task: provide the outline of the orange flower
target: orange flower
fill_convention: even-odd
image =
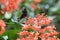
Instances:
[[[3,20],[0,20],[0,25],[1,29],[0,32],[0,36],[5,30],[5,26],[6,26]]]
[[[48,19],[45,15],[44,17],[44,14],[40,15],[39,13],[35,18],[30,18],[27,20],[22,28],[23,31],[21,32],[20,33],[21,38],[19,39],[24,40],[30,40],[28,39],[33,40],[38,40],[39,37],[41,40],[59,40],[53,37],[55,36],[59,33],[55,30],[56,28],[54,25],[52,26],[49,25],[51,21],[52,20]],[[28,31],[30,28],[34,30],[32,31]],[[43,28],[42,27],[43,25],[47,26]],[[48,38],[51,37],[53,38]]]
[[[32,3],[31,2],[31,6],[35,11],[36,9],[36,4]]]
[[[40,28],[38,27],[31,26],[33,27],[31,27],[33,30],[40,31]]]
[[[31,28],[31,26],[29,25],[27,25],[21,28],[24,30],[27,30]]]
[[[0,25],[1,27],[5,27],[6,26],[4,21],[2,20],[0,20]]]
[[[6,0],[0,0],[0,3],[5,4],[6,2]]]
[[[30,40],[27,38],[22,38],[19,40]]]
[[[28,35],[30,33],[28,31],[25,31],[18,33],[22,36]]]
[[[60,40],[58,38],[54,37],[55,38],[51,37],[49,37],[45,40]]]
[[[1,35],[4,31],[5,33],[5,27],[1,27],[0,34]]]
[[[0,2],[5,4],[3,9],[2,10],[10,12],[14,12],[13,11],[18,9],[18,6],[21,0],[7,0],[7,3],[6,0],[3,0]]]
[[[41,0],[34,0],[35,3],[40,3]]]
[[[18,37],[16,40],[20,40]]]

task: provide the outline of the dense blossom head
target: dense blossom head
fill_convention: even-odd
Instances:
[[[50,21],[51,23],[52,19],[50,19],[45,16],[43,15],[45,14],[40,15],[39,13],[36,17],[32,18],[28,18],[28,19],[25,23],[22,28],[23,32],[22,30],[19,34],[20,36],[20,38],[16,40],[38,40],[39,37],[41,40],[59,40],[56,35],[60,32],[58,32],[56,31],[56,27],[54,25],[50,26]],[[44,28],[41,27],[44,25]],[[45,26],[46,26],[46,27],[45,28]]]
[[[21,2],[21,0],[1,0],[1,4],[5,6],[2,8],[4,11],[13,12],[13,11],[18,9],[19,2]]]

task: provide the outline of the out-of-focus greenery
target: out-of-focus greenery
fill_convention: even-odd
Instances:
[[[42,2],[40,4],[45,13],[50,16],[55,16],[55,20],[54,18],[55,23],[54,23],[56,26],[58,31],[60,32],[60,0],[42,0]]]

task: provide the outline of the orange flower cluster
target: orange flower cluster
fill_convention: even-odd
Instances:
[[[6,2],[6,0],[0,0],[1,5],[2,4],[5,4]]]
[[[41,2],[41,0],[32,0],[34,1],[30,4],[33,9],[36,10],[37,8],[37,4]]]
[[[57,36],[56,36],[59,32],[57,32],[55,26],[54,25],[50,26],[50,23],[52,21],[52,19],[47,18],[46,16],[44,16],[44,14],[41,15],[39,14],[35,18],[30,18],[25,23],[22,28],[23,31],[20,32],[20,33],[18,33],[20,35],[20,38],[17,38],[17,40],[38,40],[38,39],[41,39],[41,40],[59,40],[57,37]],[[44,26],[44,29],[43,26]],[[45,26],[44,25],[45,25]],[[46,27],[45,27],[46,26]]]
[[[40,3],[41,0],[34,0],[35,3]]]
[[[19,3],[22,3],[23,1],[23,3],[27,1],[28,0],[0,0],[0,4],[4,5],[3,10],[1,11],[4,11],[13,12],[13,11],[18,9],[19,7]],[[33,0],[33,3],[30,3],[30,5],[35,11],[37,7],[35,6],[42,1],[41,0]],[[3,13],[5,12],[2,12],[2,14]]]
[[[3,20],[0,20],[0,36],[5,30],[5,26],[6,26]]]
[[[5,5],[4,6],[3,10],[5,11],[12,12],[17,9],[18,9],[18,5],[21,0],[1,0],[1,3]]]
[[[34,3],[32,3],[30,4],[33,9],[36,10],[36,4]]]

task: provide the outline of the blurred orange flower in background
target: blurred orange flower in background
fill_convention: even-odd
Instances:
[[[2,8],[4,11],[13,12],[13,11],[18,9],[18,6],[21,1],[22,0],[1,0],[1,4],[5,5],[4,6],[4,8]]]
[[[5,27],[6,26],[4,21],[2,20],[0,20],[0,25],[1,27]]]
[[[5,4],[6,2],[6,0],[0,0],[1,5],[2,4]]]
[[[40,3],[41,0],[34,0],[35,3]]]
[[[4,21],[2,20],[0,20],[0,36],[5,30],[5,26],[6,26]]]
[[[35,10],[36,8],[36,4],[35,3],[31,3],[31,7]]]

